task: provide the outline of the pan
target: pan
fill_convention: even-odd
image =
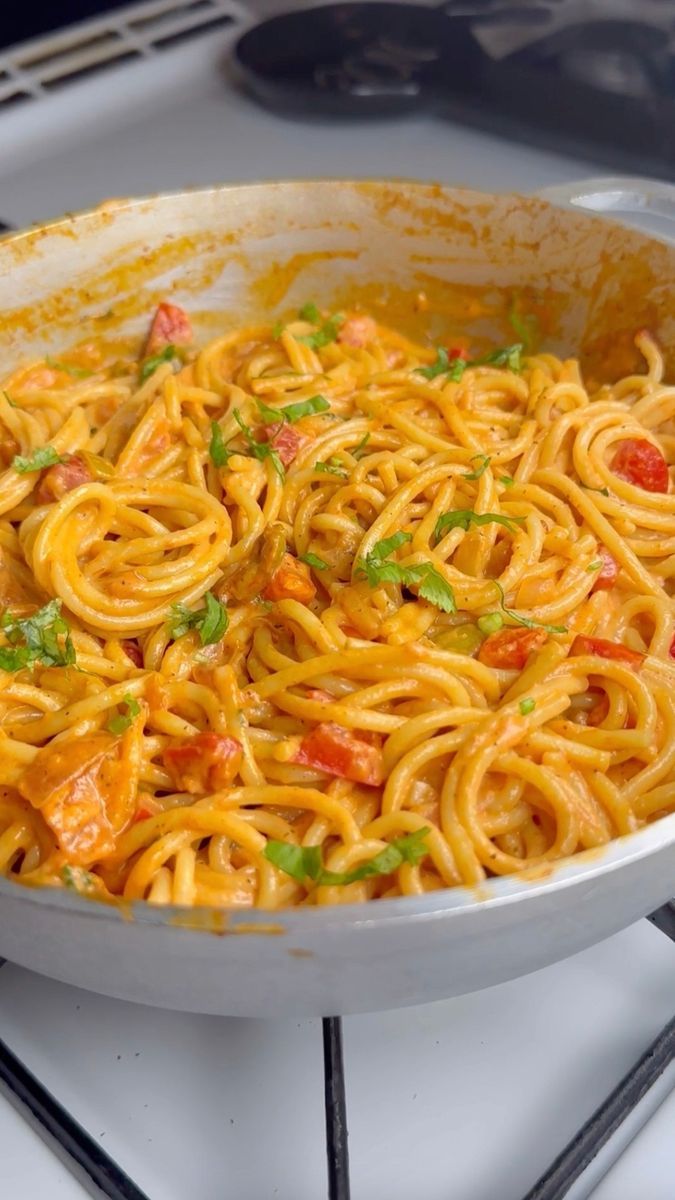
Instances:
[[[636,180],[593,181],[549,193],[548,198],[482,194],[461,189],[404,182],[324,181],[229,186],[136,200],[120,200],[5,239],[0,245],[0,355],[7,371],[27,357],[51,353],[98,332],[103,315],[113,320],[120,337],[141,334],[149,310],[168,293],[195,314],[199,333],[207,338],[225,323],[282,316],[312,295],[335,307],[347,297],[388,306],[396,324],[396,308],[413,288],[435,295],[465,289],[505,294],[516,289],[545,290],[554,300],[546,342],[555,353],[573,354],[597,374],[614,339],[643,326],[656,330],[669,353],[668,370],[675,371],[675,248],[664,233],[649,237],[601,215],[632,210],[664,227],[675,219],[675,187]],[[668,899],[675,883],[675,814],[605,846],[550,866],[547,872],[488,880],[477,889],[459,888],[362,905],[241,913],[91,902],[67,891],[23,888],[0,879],[0,954],[27,968],[78,986],[127,1000],[188,1011],[258,1017],[348,1013],[417,1004],[484,988],[560,960],[623,928]],[[504,340],[497,318],[477,332]]]

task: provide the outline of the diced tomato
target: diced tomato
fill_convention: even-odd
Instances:
[[[577,635],[572,644],[570,653],[574,656],[584,656],[589,655],[602,657],[612,660],[623,662],[632,666],[640,666],[645,658],[645,654],[633,650],[619,643],[601,638],[588,637],[584,635]]]
[[[73,864],[86,865],[107,857],[115,848],[115,830],[128,822],[128,813],[120,809],[120,800],[126,792],[126,773],[128,769],[120,759],[120,741],[104,732],[50,743],[39,752],[19,780],[18,790],[40,812],[54,834],[59,847]]]
[[[367,345],[377,337],[377,325],[373,318],[367,315],[358,315],[347,318],[341,326],[337,338],[337,342],[356,348],[361,348]]]
[[[465,361],[469,361],[469,355],[468,350],[464,347],[458,346],[448,347],[448,357],[450,360],[457,359],[461,359]]]
[[[12,434],[7,430],[3,429],[0,432],[0,466],[5,468],[10,466],[14,457],[20,450],[19,444]]]
[[[288,468],[292,463],[301,449],[308,444],[308,439],[289,425],[285,424],[269,426],[266,432],[268,441],[277,452],[284,468]]]
[[[543,629],[506,628],[488,636],[481,646],[478,655],[479,660],[486,665],[499,669],[515,669],[520,670],[524,667],[531,652],[540,648],[547,641],[547,634]]]
[[[163,754],[163,763],[177,789],[192,794],[208,794],[229,786],[238,772],[242,757],[242,747],[237,738],[208,731],[196,735],[181,745],[168,747]]]
[[[306,765],[327,773],[371,786],[378,786],[382,783],[384,772],[382,753],[379,747],[367,743],[342,726],[332,723],[322,723],[303,738],[294,761],[299,764]]]
[[[143,668],[143,653],[137,642],[130,640],[123,640],[121,646],[128,658],[133,662],[136,667]]]
[[[43,472],[36,493],[36,499],[39,504],[45,504],[60,500],[65,494],[84,483],[92,482],[93,476],[88,464],[79,455],[75,454],[67,457],[65,461],[49,468]]]
[[[144,353],[146,357],[155,355],[169,345],[185,346],[190,344],[193,339],[193,334],[190,321],[185,311],[179,306],[166,302],[161,302],[158,307],[152,322]]]
[[[629,438],[620,442],[610,466],[613,473],[628,482],[649,492],[664,493],[669,491],[669,475],[667,462],[659,449],[646,439]]]
[[[598,701],[590,711],[587,718],[587,722],[589,726],[596,727],[602,724],[606,718],[609,712],[609,700],[607,694],[603,691],[598,694]],[[592,692],[597,692],[593,688]]]
[[[598,556],[602,561],[602,567],[595,575],[592,591],[605,590],[610,590],[615,584],[618,574],[618,565],[606,547],[601,545],[598,551]]]
[[[273,602],[285,599],[294,599],[306,605],[316,594],[316,590],[312,581],[309,569],[306,564],[301,563],[290,554],[285,553],[279,566],[270,580],[263,593],[264,598]]]
[[[133,815],[131,824],[135,824],[148,819],[162,811],[162,805],[148,794],[143,793],[138,796],[138,805]]]
[[[669,652],[670,657],[675,658],[675,635],[672,640],[670,645]]]

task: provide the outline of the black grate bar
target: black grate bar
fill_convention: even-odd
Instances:
[[[675,1057],[675,1018],[673,1018],[639,1060],[580,1130],[547,1171],[527,1194],[523,1200],[563,1200],[571,1187],[606,1143],[652,1086]]]
[[[29,1122],[94,1200],[148,1200],[148,1198],[27,1069],[0,1039],[0,1085],[15,1108],[25,1117],[27,1110],[30,1115]]]
[[[672,901],[667,903],[649,915],[647,919],[672,940],[675,941],[675,902]]]
[[[342,1042],[342,1026],[340,1017],[323,1017],[323,1039],[324,1061],[327,1160],[328,1176],[328,1200],[350,1200],[350,1192],[345,1083]]]

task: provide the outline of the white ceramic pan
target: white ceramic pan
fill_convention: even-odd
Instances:
[[[129,202],[122,200],[0,243],[0,359],[7,370],[25,355],[59,348],[97,331],[96,318],[113,307],[122,326],[140,333],[155,302],[167,293],[201,316],[204,335],[214,332],[213,311],[235,320],[296,307],[311,296],[329,303],[342,295],[402,290],[451,282],[496,287],[551,287],[557,298],[553,348],[591,358],[615,333],[649,325],[675,351],[675,247],[599,218],[536,198],[488,195],[407,183],[301,182],[228,187]],[[0,954],[26,967],[77,985],[129,1000],[208,1013],[254,1016],[345,1013],[407,1005],[479,989],[536,969],[596,942],[647,913],[675,892],[675,814],[603,849],[562,864],[545,877],[492,879],[477,891],[458,889],[358,906],[280,913],[217,914],[137,905],[125,912],[53,890],[30,891],[0,880]],[[650,211],[663,219],[675,216],[675,188],[636,181],[597,182],[552,196],[559,204]]]

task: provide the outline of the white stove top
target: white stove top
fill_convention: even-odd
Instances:
[[[353,1200],[519,1200],[675,1011],[675,945],[645,921],[593,949],[535,975],[473,996],[411,1010],[344,1019],[344,1034]],[[318,1200],[326,1194],[321,1022],[263,1023],[174,1014],[114,1002],[41,979],[8,964],[0,970],[0,1032],[11,1048],[153,1200]],[[18,226],[110,197],[226,180],[321,176],[410,176],[492,189],[525,191],[599,172],[595,167],[512,144],[427,116],[400,121],[323,124],[288,121],[254,107],[228,80],[222,64],[233,31],[218,31],[16,106],[0,106],[0,219]],[[672,1200],[675,1195],[675,1071],[672,1067],[571,1193],[568,1200]],[[4,1099],[0,1099],[0,1195],[28,1200],[82,1200],[86,1193]]]

